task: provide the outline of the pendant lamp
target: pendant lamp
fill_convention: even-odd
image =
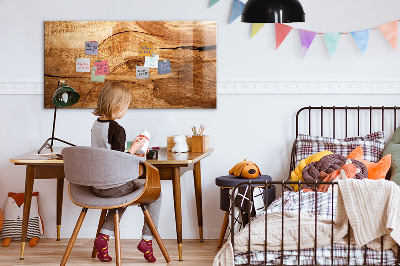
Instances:
[[[54,137],[56,118],[57,107],[68,107],[73,105],[78,102],[80,96],[76,90],[72,88],[65,84],[65,82],[60,80],[58,83],[58,87],[53,96],[52,101],[55,108],[54,111],[53,123],[52,136],[45,141],[45,142],[39,150],[38,152],[40,155],[40,153],[45,147],[49,148],[53,153],[53,141],[56,140],[69,145],[71,146],[75,146],[75,145],[66,141]],[[49,141],[51,141],[50,145]]]
[[[252,23],[282,23],[301,22],[305,22],[305,16],[303,8],[301,4],[298,0],[248,0],[244,7],[242,14],[241,22]]]

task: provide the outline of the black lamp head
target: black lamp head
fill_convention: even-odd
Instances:
[[[245,5],[242,13],[242,17],[241,21],[249,23],[280,23],[301,22],[305,22],[305,14],[303,8],[301,4],[298,0],[249,0]]]
[[[57,107],[68,107],[73,105],[78,102],[78,101],[80,97],[79,93],[74,89],[62,82],[61,81],[58,88],[56,91],[53,96],[52,100],[53,104]]]

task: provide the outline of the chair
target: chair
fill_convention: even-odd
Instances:
[[[158,169],[145,162],[141,163],[139,169],[137,168],[138,161],[142,162],[141,158],[123,152],[93,147],[82,147],[76,146],[64,148],[62,153],[64,164],[65,179],[69,181],[69,192],[70,198],[74,204],[83,207],[63,257],[60,265],[65,265],[67,261],[88,209],[102,209],[96,236],[97,237],[106,217],[107,210],[132,205],[140,205],[146,219],[167,263],[171,261],[166,249],[150,215],[144,204],[154,202],[159,196],[161,191],[161,187]],[[91,186],[112,185],[117,185],[129,181],[134,175],[145,177],[143,188],[125,196],[116,198],[103,198],[95,196],[91,191]],[[114,218],[116,265],[121,265],[120,231],[118,210],[117,209]],[[93,247],[92,257],[96,257],[96,251]]]

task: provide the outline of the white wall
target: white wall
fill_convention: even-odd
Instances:
[[[209,10],[207,0],[147,0],[142,2],[129,0],[113,1],[98,0],[95,7],[93,1],[56,1],[0,0],[0,18],[1,46],[0,83],[43,82],[43,21],[48,20],[218,20],[218,81],[399,81],[399,52],[393,51],[378,30],[372,31],[368,52],[363,58],[351,36],[345,35],[342,39],[334,59],[330,59],[321,36],[317,37],[305,59],[301,59],[297,30],[291,33],[278,51],[274,51],[275,41],[273,25],[266,25],[254,39],[249,38],[251,31],[250,25],[236,21],[231,25],[227,25],[231,0],[222,0]],[[290,147],[294,137],[294,114],[300,107],[311,105],[398,105],[399,94],[387,95],[339,94],[296,94],[218,95],[218,108],[214,110],[130,110],[120,122],[126,129],[129,138],[133,138],[143,128],[147,128],[152,134],[154,146],[165,146],[167,136],[178,133],[189,134],[192,124],[206,123],[211,145],[216,151],[202,162],[203,204],[205,238],[218,238],[223,215],[219,208],[219,192],[214,182],[215,177],[226,174],[235,163],[245,158],[256,162],[264,174],[270,174],[276,181],[284,178],[288,170]],[[9,158],[37,149],[51,133],[52,111],[43,109],[43,95],[18,94],[0,94],[0,207],[4,207],[8,191],[20,192],[24,190],[25,167],[9,164]],[[386,0],[378,2],[372,0],[330,1],[302,0],[308,22],[292,26],[323,32],[357,30],[375,26],[398,19],[399,2]],[[89,145],[91,124],[95,118],[89,110],[59,110],[56,131],[56,136],[79,145]],[[34,190],[40,192],[40,209],[46,228],[46,237],[55,237],[56,180],[40,180],[35,182]],[[197,221],[192,176],[187,172],[182,178],[183,237],[188,238],[197,238]],[[162,187],[164,198],[159,229],[163,238],[175,238],[175,226],[171,182],[163,180]],[[130,208],[121,223],[123,238],[139,238],[142,220],[139,208]],[[69,237],[78,216],[80,209],[71,203],[65,190],[61,237]],[[79,237],[92,237],[97,226],[99,212],[90,210]]]

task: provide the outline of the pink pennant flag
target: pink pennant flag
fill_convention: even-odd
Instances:
[[[392,21],[394,22],[387,23],[378,27],[393,48],[395,51],[397,47],[397,37],[398,25],[398,21]]]
[[[293,28],[284,24],[279,23],[275,23],[276,39],[276,49],[278,49],[278,48],[290,32],[292,29]]]
[[[301,41],[302,51],[302,58],[304,58],[315,37],[317,33],[317,32],[310,31],[299,29],[300,43]]]

